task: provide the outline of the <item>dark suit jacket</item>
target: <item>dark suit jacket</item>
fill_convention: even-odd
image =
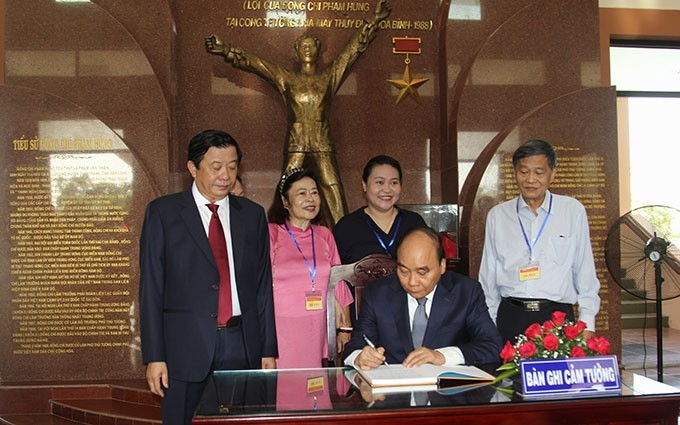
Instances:
[[[204,379],[210,371],[215,349],[219,275],[204,227],[190,189],[184,192],[161,197],[151,202],[147,207],[140,242],[140,318],[143,362],[166,361],[170,376],[174,379],[197,382]],[[249,367],[261,368],[261,357],[277,357],[276,333],[274,320],[268,228],[262,207],[245,198],[230,195],[230,222],[236,281],[242,315],[242,327]]]
[[[458,346],[465,357],[466,364],[477,365],[498,363],[501,349],[501,338],[489,315],[481,285],[476,281],[454,272],[449,271],[444,274],[437,285],[424,339],[423,346],[434,349],[450,346]],[[402,363],[406,357],[415,348],[412,343],[407,301],[407,294],[402,287],[395,273],[367,285],[362,298],[358,322],[354,328],[351,341],[344,348],[343,357],[345,358],[355,350],[361,350],[366,344],[361,336],[365,334],[376,346],[385,348],[386,362],[391,363]]]

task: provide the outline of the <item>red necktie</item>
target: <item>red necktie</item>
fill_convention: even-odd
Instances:
[[[215,204],[206,204],[212,213],[209,228],[208,236],[210,245],[214,255],[219,274],[218,314],[217,322],[218,326],[226,324],[229,319],[232,315],[232,307],[230,273],[228,255],[224,231],[217,212],[219,206]]]

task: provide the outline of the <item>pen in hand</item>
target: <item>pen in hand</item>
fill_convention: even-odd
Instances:
[[[363,333],[363,338],[367,345],[374,349],[376,349],[376,347],[374,343],[364,334]],[[383,363],[385,366],[389,366],[389,365],[386,361],[387,360],[383,361]]]

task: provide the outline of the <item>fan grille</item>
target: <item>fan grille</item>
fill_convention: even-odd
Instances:
[[[657,300],[655,267],[657,263],[650,258],[650,252],[660,250],[650,249],[650,244],[658,244],[660,240],[668,243],[667,250],[661,252],[661,257],[658,262],[662,279],[660,299],[665,300],[680,297],[680,251],[673,242],[680,236],[680,211],[670,207],[653,205],[635,209],[620,217],[611,228],[608,234],[605,246],[605,258],[608,270],[615,281],[622,289],[639,298],[650,300]]]

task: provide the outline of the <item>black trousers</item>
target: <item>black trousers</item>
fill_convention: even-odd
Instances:
[[[554,311],[561,311],[566,313],[566,320],[575,321],[574,309],[572,304],[552,302],[542,307],[540,311],[527,311],[522,307],[511,303],[503,299],[499,306],[496,322],[498,330],[502,337],[504,342],[509,341],[514,344],[518,335],[523,334],[528,327],[534,323],[542,325],[545,321],[550,320]]]
[[[245,348],[241,325],[233,328],[216,329],[217,337],[213,362],[210,373],[202,382],[190,382],[173,379],[172,375],[169,376],[169,386],[165,391],[165,395],[161,403],[163,425],[191,425],[193,416],[202,396],[207,383],[212,379],[212,370],[237,370],[249,368]]]

